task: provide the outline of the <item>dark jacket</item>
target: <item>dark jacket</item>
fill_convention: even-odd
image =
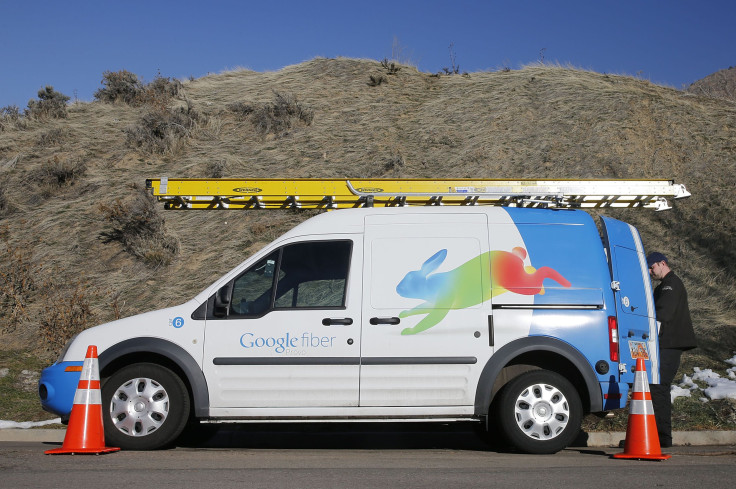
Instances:
[[[662,280],[660,284],[654,289],[654,296],[657,320],[661,322],[659,337],[660,348],[685,350],[694,349],[697,345],[690,315],[686,290],[681,280],[674,272],[670,271]]]

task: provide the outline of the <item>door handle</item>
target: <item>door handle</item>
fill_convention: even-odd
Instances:
[[[384,317],[380,318],[378,317],[374,317],[369,320],[369,321],[371,325],[386,324],[392,325],[396,325],[400,323],[400,319],[397,317]]]
[[[337,325],[350,325],[354,324],[352,318],[325,318],[321,321],[324,326]]]

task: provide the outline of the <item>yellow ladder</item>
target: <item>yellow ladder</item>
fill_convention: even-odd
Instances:
[[[164,202],[166,209],[253,209],[276,208],[328,209],[380,206],[391,207],[441,205],[488,205],[526,207],[585,208],[624,207],[652,208],[658,211],[670,208],[666,198],[678,199],[690,196],[684,185],[668,180],[490,180],[467,179],[438,180],[430,179],[252,179],[178,179],[163,177],[146,180],[146,185],[158,200]]]

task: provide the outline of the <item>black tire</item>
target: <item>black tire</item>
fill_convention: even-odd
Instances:
[[[566,378],[554,372],[543,370],[535,370],[519,375],[503,387],[494,403],[494,416],[499,430],[505,439],[514,447],[520,451],[533,454],[548,454],[555,453],[568,446],[573,442],[579,433],[582,419],[582,406],[578,392]]]
[[[139,363],[124,367],[107,378],[102,387],[102,399],[103,421],[106,444],[128,450],[153,450],[165,447],[173,443],[183,430],[188,420],[190,409],[190,399],[185,385],[177,375],[167,368],[157,364],[147,363]]]

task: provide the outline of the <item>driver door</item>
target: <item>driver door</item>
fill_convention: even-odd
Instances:
[[[223,408],[219,415],[237,415],[238,408],[331,407],[357,405],[360,356],[360,275],[362,256],[361,240],[347,239],[341,234],[339,239],[290,243],[274,250],[259,259],[216,293],[216,299],[208,302],[215,305],[207,320],[203,368],[208,381],[211,409]]]

